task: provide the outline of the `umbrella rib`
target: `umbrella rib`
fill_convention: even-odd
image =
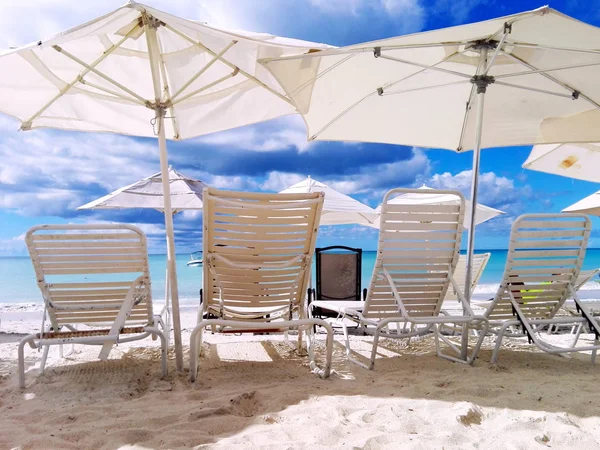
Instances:
[[[334,49],[322,50],[309,54],[293,55],[274,58],[263,58],[258,60],[262,65],[275,61],[286,61],[300,59],[310,59],[319,57],[348,55],[352,55],[362,53],[369,53],[373,51],[373,46],[364,47],[348,49],[332,48]],[[471,41],[458,41],[454,42],[437,43],[421,44],[398,45],[382,46],[380,47],[382,52],[386,51],[412,49],[446,47],[455,47],[464,45],[469,43]]]
[[[406,60],[399,58],[382,55],[379,56],[379,58],[393,61],[422,68],[440,72],[461,77],[470,79],[471,75],[467,74],[446,69],[439,68],[434,65],[432,66],[425,64],[415,62]]]
[[[56,101],[68,92],[74,85],[83,80],[83,77],[91,70],[111,54],[124,43],[135,30],[135,27],[116,43],[109,48],[89,66],[91,68],[82,71],[78,76],[65,86],[49,101],[44,105],[27,120],[22,123],[21,129],[24,130],[30,129],[33,121],[52,105]]]
[[[222,77],[196,90],[189,93],[175,101],[173,104],[179,104],[203,91],[207,90],[219,84],[224,81],[237,75],[238,72],[234,70],[234,71],[229,74]]]
[[[426,70],[431,69],[429,68],[434,68],[439,65],[446,62],[455,56],[464,53],[464,49],[463,51],[456,51],[435,64],[434,65],[425,67],[403,78],[394,82],[389,83],[382,88],[384,89],[388,89],[393,86],[395,86],[417,75],[422,73]]]
[[[296,107],[291,100],[284,95],[278,92],[274,89],[268,86],[257,78],[244,70],[238,67],[234,64],[222,57],[218,59],[233,69],[235,73],[239,72],[249,79],[253,81],[260,86],[286,102],[292,106]],[[167,24],[163,25],[168,29],[189,42],[198,47],[205,50],[213,56],[218,54],[201,43],[196,41],[185,34]]]
[[[309,140],[313,140],[317,138],[319,134],[320,134],[328,128],[334,123],[363,101],[376,93],[383,96],[383,88],[379,88],[377,91],[369,93],[350,106],[335,117],[318,131],[309,138]],[[402,82],[427,70],[445,62],[456,55],[462,53],[462,51],[456,51],[442,60],[433,65],[424,67],[421,69],[397,81],[389,83],[385,86],[386,89]],[[328,71],[347,60],[354,55],[351,55],[330,68],[326,71]],[[394,94],[395,92],[390,93]]]
[[[487,75],[489,71],[494,63],[497,56],[501,50],[504,43],[510,31],[510,28],[509,28],[506,23],[504,27],[504,32],[500,40],[496,45],[496,48],[484,71],[482,75]]]
[[[540,75],[541,75],[572,93],[573,98],[576,99],[579,97],[583,98],[596,108],[600,110],[600,105],[590,98],[577,90],[548,74],[518,57],[514,55],[502,51],[505,55],[511,58],[525,66],[530,69],[535,71],[539,71]]]
[[[234,45],[238,42],[234,40],[226,46],[217,54],[213,56],[213,58],[185,83],[171,96],[171,100],[173,101],[182,93],[198,78],[210,68],[216,61],[220,60],[223,55]]]
[[[57,45],[53,45],[52,48],[70,59],[84,67],[88,72],[92,72],[130,95],[140,101],[142,104],[147,105],[148,101],[141,96],[110,77],[102,72],[98,70],[93,66],[86,63],[61,47]]]
[[[556,151],[561,148],[563,144],[559,144],[561,145],[558,145],[554,148],[546,153],[543,154],[529,162],[530,163],[526,165],[528,166],[526,167],[525,164],[524,162],[522,166],[524,168],[526,168],[530,166],[530,165],[544,157]]]
[[[80,83],[84,85],[109,94],[113,97],[139,105],[146,106],[143,104],[137,100],[126,96],[114,91],[90,82],[84,79],[80,79]],[[78,88],[82,91],[90,94],[91,95],[95,95],[95,93],[91,91]],[[97,94],[100,95],[102,94]],[[102,96],[105,97],[107,96]]]
[[[467,124],[469,116],[471,110],[471,106],[474,96],[476,90],[476,86],[477,85],[473,84],[470,92],[468,100],[466,104],[466,108],[460,135],[459,142],[457,147],[457,151],[461,151],[463,147],[463,142]]]
[[[579,68],[592,67],[600,65],[600,62],[596,62],[592,63],[587,63],[575,65],[563,66],[546,69],[531,70],[527,71],[512,73],[498,75],[493,78],[498,79],[535,74],[545,73],[557,71],[566,70]]]
[[[172,101],[172,97],[170,94],[170,89],[167,74],[166,65],[165,65],[159,37],[157,32],[156,38],[158,43],[159,59],[159,66],[161,74],[164,84],[164,92],[166,96],[166,104],[168,104],[169,115],[172,123],[173,131],[173,135],[174,139],[179,139],[179,130],[176,115]]]
[[[459,81],[453,82],[436,85],[427,86],[416,88],[402,90],[389,92],[390,91],[385,91],[380,95],[393,95],[406,93],[425,90],[456,85],[461,84],[470,83],[470,80],[461,80]]]
[[[332,65],[316,75],[316,76],[311,78],[302,84],[292,91],[290,95],[294,95],[301,91],[309,85],[322,77],[331,71],[335,69],[355,56],[355,54],[350,54],[341,60]]]
[[[547,94],[565,98],[573,99],[573,95],[554,92],[547,90],[524,86],[504,82],[500,81],[495,81],[494,84],[499,85],[510,87],[518,89]]]
[[[542,45],[538,45],[534,44],[518,42],[511,42],[511,45],[515,47],[529,48],[549,50],[563,51],[568,52],[588,54],[600,54],[600,50],[582,49],[563,47],[558,47]]]

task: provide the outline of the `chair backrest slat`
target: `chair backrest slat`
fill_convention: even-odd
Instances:
[[[475,289],[483,273],[491,255],[491,253],[473,254],[471,292]],[[462,292],[464,293],[464,288],[466,281],[466,271],[467,255],[460,255],[454,274],[454,278]],[[446,300],[457,300],[458,298],[455,288],[451,286],[448,290],[446,297]]]
[[[515,298],[523,315],[528,318],[552,318],[570,295],[569,286],[575,287],[584,258],[591,230],[591,222],[587,216],[579,214],[527,214],[517,218],[512,227],[509,248],[502,282],[491,306],[486,313],[490,320],[514,319],[511,295]]]
[[[456,196],[456,204],[421,205],[417,208],[407,205],[388,204],[393,197],[402,194],[425,194],[421,189],[394,189],[387,193],[382,204],[377,257],[363,314],[367,318],[381,319],[400,315],[400,308],[393,295],[392,290],[384,272],[388,272],[407,312],[412,317],[429,317],[438,315],[450,283],[450,278],[456,266],[459,255],[465,208],[465,199],[459,191],[426,190],[426,194],[447,194]]]
[[[221,318],[242,318],[244,314],[255,317],[257,310],[284,309],[298,309],[303,312],[312,255],[314,251],[323,200],[323,194],[271,194],[228,191],[206,188],[204,192],[203,235],[204,274],[203,303],[205,309],[212,308],[218,310]]]
[[[152,319],[152,305],[146,239],[142,231],[135,226],[116,224],[85,224],[81,225],[45,225],[33,227],[26,235],[26,241],[36,275],[38,285],[42,292],[52,327],[59,327],[66,324],[83,323],[93,325],[113,322],[131,286],[135,284],[140,301],[134,305],[125,324],[149,323]]]

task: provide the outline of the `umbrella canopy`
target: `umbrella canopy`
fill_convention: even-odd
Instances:
[[[279,192],[282,193],[307,193],[322,192],[325,194],[320,225],[358,224],[372,226],[378,215],[375,210],[351,197],[339,192],[323,183],[308,177],[308,178]]]
[[[183,139],[258,122],[296,112],[294,107],[276,81],[256,60],[260,58],[304,53],[328,46],[263,34],[223,30],[201,23],[183,19],[135,2],[129,2],[121,8],[45,40],[0,53],[0,111],[21,120],[21,130],[47,127],[68,130],[118,133],[139,136],[157,136],[163,182],[168,276],[166,281],[173,307],[174,338],[177,370],[183,370],[183,355],[179,313],[174,240],[166,139]]]
[[[375,142],[449,149],[459,151],[473,149],[473,178],[470,201],[476,205],[481,148],[567,142],[600,142],[600,49],[600,29],[569,17],[547,6],[536,10],[472,24],[393,38],[299,56],[262,60],[288,93],[307,123],[309,139]],[[470,301],[474,239],[475,209],[471,207],[466,273],[465,296]],[[468,327],[463,327],[463,356],[466,361]]]
[[[528,158],[525,162],[522,167],[527,169],[549,173],[582,180],[596,182],[600,182],[600,173],[597,171],[600,166],[600,143],[569,143],[565,144],[556,144],[538,145],[534,146]]]
[[[0,63],[3,69],[0,78],[1,111],[20,120],[24,130],[45,127],[70,130],[108,132],[139,136],[155,137],[159,130],[149,122],[155,120],[155,79],[159,80],[159,101],[166,109],[165,134],[168,139],[183,139],[263,121],[295,112],[280,86],[268,72],[257,62],[257,58],[304,53],[325,45],[273,36],[268,34],[225,30],[174,16],[145,5],[130,2],[112,12],[53,37],[0,54]]]
[[[477,113],[474,107],[477,91],[487,88],[480,147],[493,147],[547,143],[600,141],[600,84],[596,83],[600,75],[600,29],[569,17],[546,6],[535,10],[482,22],[328,50],[307,55],[263,60],[264,64],[276,77],[297,105],[307,124],[309,139],[375,142],[448,149],[460,151],[476,148]]]
[[[161,173],[159,172],[151,176],[119,189],[91,202],[76,208],[80,210],[89,209],[114,209],[137,208],[150,208],[164,212],[164,200],[162,178]],[[172,211],[174,215],[183,210],[197,210],[202,209],[203,205],[202,197],[205,184],[201,181],[185,176],[171,167],[168,170]]]
[[[388,204],[411,205],[458,205],[459,203],[455,195],[443,194],[426,194],[427,190],[432,190],[432,188],[425,186],[418,188],[424,192],[420,194],[403,194],[396,197],[389,201]],[[475,225],[485,222],[505,212],[481,204],[477,204],[475,215]],[[469,213],[471,206],[470,201],[465,202],[466,209],[464,226],[467,230],[470,225],[470,218]],[[379,219],[376,219],[374,226],[379,227]],[[377,213],[381,211],[381,205],[376,208]]]
[[[592,194],[573,204],[562,210],[562,212],[581,213],[593,215],[600,216],[600,190]]]

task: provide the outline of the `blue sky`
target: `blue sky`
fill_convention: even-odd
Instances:
[[[310,175],[374,207],[378,205],[387,190],[394,187],[428,185],[432,187],[460,189],[468,195],[472,153],[458,154],[448,151],[373,144],[350,145],[332,142],[307,143],[304,125],[298,117],[289,116],[269,122],[182,142],[169,143],[170,161],[180,171],[217,187],[246,190],[277,191]],[[139,224],[148,235],[151,253],[164,252],[163,215],[154,211],[76,212],[76,207],[115,189],[159,171],[156,141],[120,136],[46,131],[17,132],[18,122],[0,115],[0,255],[26,255],[22,234],[31,226],[42,223],[121,221]],[[204,0],[147,0],[150,5],[171,13],[225,27],[238,28],[327,43],[338,46],[482,20],[543,6],[539,1],[453,0]],[[504,210],[507,214],[478,227],[476,245],[481,249],[506,248],[511,221],[518,215],[527,212],[555,212],[599,189],[597,184],[568,179],[520,169],[531,147],[485,149],[481,163],[480,203]],[[35,8],[20,0],[4,0],[0,5],[0,49],[22,44],[53,34],[119,7],[122,1],[88,1],[83,9],[76,0],[37,0]],[[321,227],[319,245],[344,244],[375,250],[377,231],[357,226]],[[178,251],[187,252],[201,248],[201,215],[195,211],[176,215],[175,223]],[[555,9],[595,25],[600,25],[600,1],[561,0],[549,5]],[[592,246],[600,247],[600,232],[592,240]],[[595,220],[595,228],[600,228],[600,221]]]

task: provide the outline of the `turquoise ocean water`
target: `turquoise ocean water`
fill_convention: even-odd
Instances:
[[[28,257],[1,257],[0,262],[0,303],[41,303],[41,296],[36,283],[32,265]],[[182,305],[195,305],[198,301],[198,292],[201,286],[202,274],[202,269],[198,267],[193,268],[185,266],[189,259],[189,255],[182,254],[177,256],[177,266],[180,296]],[[501,279],[504,267],[507,250],[478,250],[477,253],[491,251],[491,257],[482,276],[478,290],[482,294],[494,293]],[[159,302],[164,299],[164,294],[166,263],[165,255],[149,255],[153,295],[154,299]],[[368,287],[376,257],[376,251],[364,251],[362,265],[362,281],[363,287]],[[592,269],[600,266],[600,249],[588,249],[583,269]]]

